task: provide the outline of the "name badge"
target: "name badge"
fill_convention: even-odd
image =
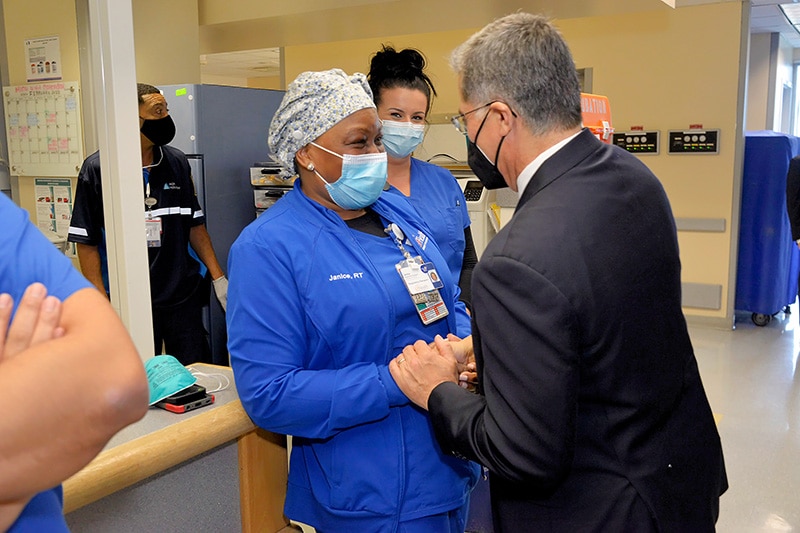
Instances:
[[[422,270],[423,263],[420,257],[415,259],[405,260],[398,263],[396,267],[402,278],[407,289],[411,295],[419,294],[425,292],[431,291],[435,288],[430,278],[426,272]]]
[[[160,217],[156,217],[154,218],[147,218],[145,221],[146,241],[148,247],[160,247],[161,245],[162,222]]]
[[[445,317],[450,313],[442,298],[439,290],[443,285],[431,263],[424,263],[421,257],[400,261],[396,267],[410,296],[418,314],[423,324],[427,325]],[[435,287],[438,282],[439,288]]]

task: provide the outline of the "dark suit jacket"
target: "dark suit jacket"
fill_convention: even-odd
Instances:
[[[474,460],[489,468],[495,524],[497,532],[662,531],[713,531],[718,512],[718,497],[727,487],[720,440],[698,371],[681,306],[680,267],[676,229],[668,200],[659,181],[640,161],[623,150],[601,143],[586,129],[542,165],[522,195],[512,219],[488,245],[473,273],[473,338],[482,393],[474,396],[450,382],[436,387],[429,400],[429,409],[442,450]]]
[[[786,189],[787,211],[791,229],[792,239],[796,242],[800,237],[800,156],[796,156],[790,162],[787,177]]]

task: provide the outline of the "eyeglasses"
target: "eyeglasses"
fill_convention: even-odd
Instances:
[[[461,133],[466,136],[467,132],[466,116],[474,112],[489,106],[499,101],[495,100],[483,105],[478,107],[471,110],[454,116],[450,118],[450,120],[454,127]]]

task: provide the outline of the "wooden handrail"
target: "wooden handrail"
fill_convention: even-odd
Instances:
[[[170,468],[223,444],[234,440],[255,430],[255,426],[245,412],[239,399],[210,411],[114,447],[101,453],[83,469],[64,482],[64,512],[68,513]]]

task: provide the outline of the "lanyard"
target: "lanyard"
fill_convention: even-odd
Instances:
[[[146,197],[150,197],[149,173],[150,174],[149,168],[145,167],[143,167],[143,174],[145,185],[145,193]]]
[[[400,251],[407,260],[413,261],[411,254],[407,251],[403,244],[403,240],[405,239],[405,235],[396,223],[390,223],[384,230],[387,234],[391,236],[398,247]]]
[[[449,312],[439,292],[443,285],[433,264],[424,261],[421,255],[414,258],[405,247],[403,243],[405,236],[397,224],[391,223],[383,230],[392,237],[405,259],[396,264],[396,269],[402,280],[410,296],[415,309],[423,324],[428,325],[447,316]]]
[[[157,202],[156,198],[150,198],[150,186],[149,182],[150,168],[157,166],[162,162],[163,158],[163,150],[159,145],[160,156],[159,160],[155,163],[148,165],[142,167],[145,185],[145,204],[149,211]]]

